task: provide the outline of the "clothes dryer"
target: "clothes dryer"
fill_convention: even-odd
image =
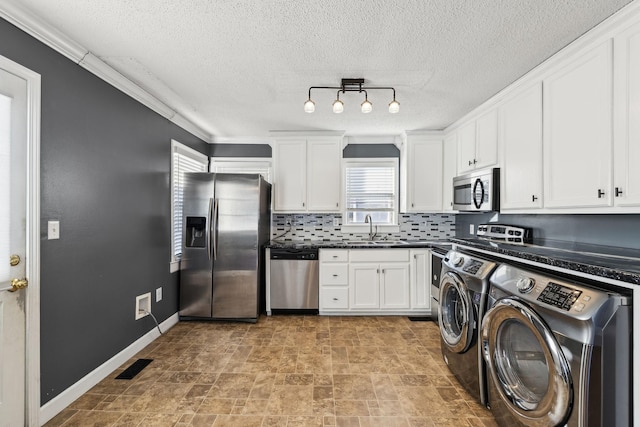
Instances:
[[[631,352],[632,296],[598,288],[580,281],[503,264],[491,276],[487,312],[482,323],[481,344],[488,371],[488,402],[497,422],[502,426],[514,426],[626,427],[632,425],[631,404]]]
[[[497,266],[495,262],[475,255],[455,250],[450,250],[443,260],[439,296],[439,306],[438,316],[441,339],[441,349],[444,361],[463,387],[482,404],[486,406],[486,371],[478,343],[480,326],[485,310],[490,275]]]

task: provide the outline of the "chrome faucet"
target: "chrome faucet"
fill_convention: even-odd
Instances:
[[[376,227],[376,231],[374,234],[373,229],[373,222],[371,217],[368,213],[365,217],[365,223],[369,223],[370,228],[369,231],[369,240],[373,241],[377,234],[377,225]]]

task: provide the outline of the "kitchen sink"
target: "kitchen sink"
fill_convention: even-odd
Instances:
[[[393,241],[393,240],[384,240],[375,242],[377,245],[386,246],[390,246],[407,245],[408,243],[407,241],[397,240]]]
[[[349,246],[375,246],[376,244],[376,242],[372,241],[346,241],[345,243]]]

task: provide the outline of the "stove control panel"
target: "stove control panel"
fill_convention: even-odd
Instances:
[[[480,224],[477,229],[477,237],[496,242],[503,242],[512,244],[523,245],[532,241],[532,231],[530,228],[513,226],[501,224]]]

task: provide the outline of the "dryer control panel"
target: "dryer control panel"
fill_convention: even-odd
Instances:
[[[569,311],[573,305],[578,299],[582,293],[582,291],[558,284],[550,281],[536,300],[553,305],[563,310]]]

